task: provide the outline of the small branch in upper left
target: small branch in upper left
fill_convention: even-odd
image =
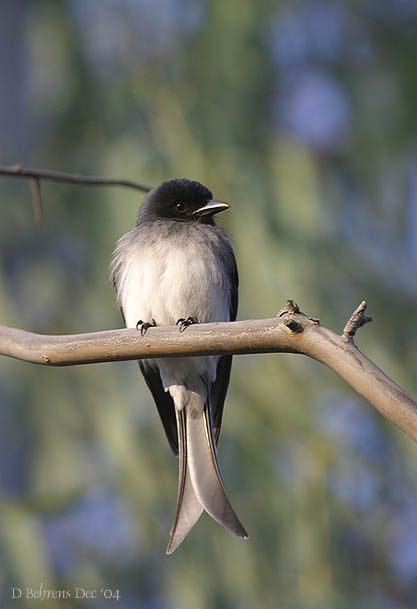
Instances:
[[[43,225],[42,204],[40,186],[40,179],[90,186],[114,186],[125,187],[145,192],[149,192],[151,187],[129,180],[114,179],[61,172],[30,168],[25,168],[23,164],[18,164],[5,167],[0,167],[0,174],[9,177],[30,179],[31,183],[33,206],[36,220],[39,225]]]

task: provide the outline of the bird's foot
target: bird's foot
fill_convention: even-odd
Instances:
[[[193,317],[190,317],[186,318],[179,318],[175,324],[180,326],[179,329],[180,333],[181,333],[190,325],[198,323],[197,319]]]
[[[151,322],[144,322],[143,320],[139,320],[136,325],[136,329],[138,330],[140,329],[141,336],[144,336],[149,327],[154,327],[157,325],[155,320],[153,319],[152,318]]]

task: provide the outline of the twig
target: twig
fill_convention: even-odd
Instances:
[[[38,178],[32,178],[30,182],[31,186],[33,204],[35,217],[37,222],[38,226],[43,226],[44,222],[43,219],[41,199],[40,186]]]
[[[116,186],[132,188],[144,192],[149,192],[151,187],[129,180],[112,179],[95,176],[88,176],[84,175],[61,172],[30,168],[26,168],[21,164],[17,164],[9,167],[0,167],[0,175],[5,175],[11,177],[46,179],[48,180],[85,185],[100,186]]]
[[[358,329],[367,323],[372,322],[372,317],[365,315],[365,311],[367,307],[366,301],[362,301],[360,305],[356,308],[347,321],[343,331],[342,336],[345,340],[353,341],[353,337],[356,333]]]
[[[336,334],[300,313],[291,313],[278,318],[235,322],[191,325],[181,335],[176,327],[150,327],[144,337],[135,329],[115,330],[76,335],[58,336],[48,336],[36,334],[0,325],[0,354],[40,364],[59,366],[159,357],[192,356],[289,352],[303,354],[319,361],[335,371],[372,404],[378,411],[404,431],[409,437],[417,441],[417,403],[356,348],[352,341]],[[292,325],[289,321],[296,321],[296,326]]]
[[[0,175],[5,175],[11,177],[26,178],[31,180],[31,185],[33,206],[36,220],[39,226],[43,225],[43,220],[40,187],[40,179],[43,179],[90,186],[116,186],[132,188],[144,192],[149,192],[152,188],[129,180],[108,179],[96,176],[90,176],[30,168],[24,168],[23,164],[17,164],[9,167],[0,167]]]

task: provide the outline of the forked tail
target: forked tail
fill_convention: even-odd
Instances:
[[[172,527],[166,553],[171,554],[180,544],[199,518],[204,508],[214,520],[238,536],[247,539],[248,535],[238,518],[231,505],[224,488],[218,464],[209,404],[204,402],[200,394],[190,391],[190,397],[183,410],[176,410],[179,446],[179,481],[176,513]]]

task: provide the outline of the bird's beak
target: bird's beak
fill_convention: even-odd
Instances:
[[[200,217],[201,216],[213,215],[225,210],[229,208],[228,204],[224,202],[216,200],[210,200],[202,207],[194,211],[192,215]]]

